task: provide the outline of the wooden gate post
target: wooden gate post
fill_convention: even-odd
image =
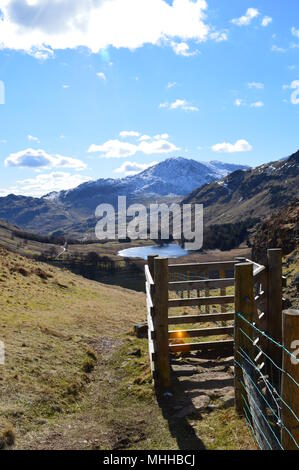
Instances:
[[[281,344],[282,340],[282,249],[268,249],[267,253],[268,261],[268,305],[267,312],[268,316],[267,321],[268,329],[267,334],[277,342]],[[269,350],[268,348],[269,355],[276,364],[281,368],[282,360],[282,350],[273,343],[269,343]]]
[[[281,395],[283,400],[282,402],[282,420],[283,424],[293,436],[294,441],[287,431],[283,427],[281,436],[282,442],[282,446],[284,450],[298,450],[299,444],[299,423],[295,416],[299,417],[299,392],[298,387],[295,382],[299,383],[299,353],[296,357],[291,357],[284,349],[283,354],[283,363],[282,384],[282,388]],[[299,310],[287,310],[283,312],[283,323],[282,327],[283,343],[284,347],[293,354],[296,355],[295,351],[299,349]],[[285,402],[292,410],[294,414],[285,406],[283,402]],[[294,380],[294,381],[289,377],[291,376]],[[295,444],[294,439],[297,443],[297,445]]]
[[[242,395],[246,397],[246,391],[241,382],[244,382],[243,372],[239,364],[243,365],[243,360],[240,354],[240,350],[243,349],[252,360],[254,348],[251,338],[253,341],[254,335],[253,328],[241,318],[237,315],[240,314],[251,323],[253,322],[254,306],[253,272],[253,263],[249,263],[235,264],[235,342],[234,346],[235,364],[235,404],[236,410],[240,415],[244,413],[244,403]]]
[[[159,257],[157,256],[159,255],[150,255],[152,256],[148,256],[148,264],[151,275],[153,280],[155,280],[154,263],[155,258]]]
[[[171,383],[170,374],[169,347],[168,328],[168,301],[169,297],[168,292],[168,259],[164,258],[158,257],[154,259],[155,285],[154,316],[155,341],[156,349],[155,359],[156,371],[156,378],[158,383],[162,389],[166,389],[170,387]]]

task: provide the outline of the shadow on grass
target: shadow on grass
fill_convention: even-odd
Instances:
[[[192,398],[202,396],[201,389],[221,389],[233,386],[233,378],[206,379],[203,383],[199,380],[191,380],[195,370],[186,369],[186,370],[181,369],[177,371],[172,370],[171,377],[171,394],[167,393],[163,393],[156,387],[157,400],[164,417],[168,422],[169,429],[172,435],[176,439],[179,450],[205,450],[206,448],[204,443],[197,435],[194,429],[194,422],[204,419],[199,409],[194,406]],[[201,366],[206,368],[207,371],[215,365],[214,361],[218,358],[218,353],[214,351],[204,352],[206,353],[190,354],[193,359],[197,357],[207,362],[201,362]],[[232,351],[228,347],[228,351],[223,351],[223,357],[222,366],[230,366]],[[174,356],[171,360],[171,364],[175,364],[176,360]],[[178,376],[185,377],[185,380],[179,380]],[[183,355],[186,359],[189,354]]]
[[[184,394],[184,389],[174,373],[172,373],[172,383],[171,396],[161,392],[157,386],[156,389],[156,393],[158,404],[162,411],[163,417],[168,421],[168,425],[171,435],[176,439],[179,450],[205,450],[204,443],[196,434],[192,425],[189,421],[194,421],[202,418],[198,410],[194,406],[190,397],[184,397],[183,402],[182,401],[182,397]],[[188,415],[184,416],[184,410],[188,410]]]

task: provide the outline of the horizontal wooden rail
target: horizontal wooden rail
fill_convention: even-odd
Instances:
[[[188,307],[204,305],[217,305],[230,304],[234,303],[235,296],[215,296],[213,297],[200,297],[184,299],[172,299],[168,301],[168,308],[184,307]]]
[[[210,289],[214,289],[226,287],[234,286],[234,278],[226,278],[224,279],[211,279],[203,280],[185,281],[181,281],[169,282],[169,291],[184,290],[189,290]]]
[[[224,327],[207,328],[201,329],[183,330],[179,330],[169,331],[169,339],[181,339],[205,337],[221,335],[233,335],[234,331],[234,327],[232,326],[228,326]]]
[[[176,273],[199,272],[203,272],[208,270],[209,272],[213,271],[226,270],[233,270],[235,265],[235,261],[226,261],[222,262],[201,263],[181,264],[169,264],[169,273]]]
[[[203,351],[207,351],[212,350],[217,352],[221,352],[224,350],[228,350],[232,353],[233,352],[234,340],[225,340],[221,341],[207,342],[195,343],[173,344],[169,345],[170,352],[176,353],[177,352]]]
[[[168,317],[168,324],[171,325],[176,325],[187,324],[194,323],[192,324],[201,323],[216,321],[229,321],[234,320],[234,316],[235,316],[234,312],[228,312],[226,313],[212,314],[190,315],[173,316]]]

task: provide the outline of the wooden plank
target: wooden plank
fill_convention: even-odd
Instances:
[[[199,297],[187,299],[172,299],[168,301],[168,308],[185,307],[189,307],[201,305],[216,305],[229,304],[233,304],[235,299],[234,296],[215,296],[211,297]]]
[[[149,266],[147,265],[145,265],[145,269],[144,267],[145,273],[146,281],[150,286],[153,285],[154,285],[154,281],[150,272]]]
[[[152,316],[149,312],[147,318],[148,326],[148,330],[152,332],[154,332],[154,326]]]
[[[156,255],[150,255],[147,260],[148,264],[149,271],[154,282],[155,279],[154,264],[154,262],[155,258],[159,256]]]
[[[229,313],[221,314],[222,313],[216,314],[209,314],[193,315],[189,315],[173,316],[168,318],[168,324],[170,325],[174,325],[195,323],[199,323],[217,321],[229,321],[234,320],[234,312],[227,312]]]
[[[228,270],[232,270],[234,269],[235,261],[225,261],[223,262],[198,263],[186,264],[170,264],[169,267],[169,273],[177,272],[184,273],[191,271],[197,274],[199,272],[205,271],[208,270],[209,272],[214,271],[218,271],[222,269]]]
[[[155,351],[154,344],[153,340],[149,337],[148,343],[149,347],[149,351],[150,365],[152,373],[153,375],[155,371]]]
[[[244,263],[235,265],[235,277],[236,281],[235,290],[235,310],[236,312],[235,321],[235,404],[237,414],[244,415],[244,404],[243,395],[246,396],[247,403],[250,403],[248,395],[249,391],[244,390],[242,384],[244,381],[243,368],[245,371],[244,360],[242,356],[242,350],[246,353],[250,359],[254,360],[254,347],[252,342],[254,338],[254,331],[251,325],[253,323],[254,313],[254,290],[253,267],[253,263]],[[241,314],[246,320],[245,322],[240,316]]]
[[[206,287],[205,290],[205,298],[210,297],[210,291],[209,287]],[[209,304],[205,304],[205,310],[206,314],[209,314],[210,312],[210,308]],[[209,270],[206,270],[205,272],[205,276],[208,280],[209,278]]]
[[[276,342],[281,343],[282,341],[282,249],[269,249],[267,253],[268,255],[268,313],[269,311],[268,320],[268,327],[269,331],[267,332]],[[282,350],[277,347],[273,343],[269,343],[269,347],[268,352],[273,361],[280,367],[282,363]],[[275,375],[275,382],[278,382],[279,378],[278,372],[274,371]]]
[[[266,269],[266,267],[262,265],[257,265],[259,264],[254,263],[254,276],[255,278],[261,275]]]
[[[223,284],[221,287],[220,285],[220,295],[222,296],[226,296],[227,293],[226,288]],[[224,269],[220,270],[220,277],[225,280],[226,274]],[[226,311],[226,307],[223,303],[221,306],[221,313],[225,313]]]
[[[153,297],[152,295],[151,288],[147,282],[146,282],[145,286],[146,288],[146,296],[148,308],[153,308],[154,304],[153,306]]]
[[[296,349],[298,349],[299,331],[299,310],[290,310],[283,311],[283,344],[286,349],[295,355],[292,358],[284,349],[283,356],[283,369],[285,373],[282,374],[282,421],[285,427],[282,428],[282,445],[285,450],[298,450],[298,448],[293,440],[285,428],[291,433],[299,447],[299,423],[296,418],[284,404],[283,402],[288,404],[297,417],[299,416],[299,399],[298,386],[290,379],[290,375],[299,384],[299,358],[297,354],[297,361],[296,358]]]
[[[154,301],[155,311],[153,320],[155,333],[155,342],[156,352],[155,356],[156,372],[156,378],[159,386],[163,389],[167,389],[171,386],[170,367],[169,352],[168,329],[168,259],[159,257],[154,260],[155,283],[156,285]]]
[[[221,352],[221,351],[229,349],[229,350],[233,351],[234,341],[232,340],[222,340],[224,341],[207,342],[195,343],[173,344],[169,346],[170,351],[175,353],[176,352],[180,352],[201,351],[206,351],[213,350]]]
[[[234,326],[229,326],[227,327],[223,327],[207,328],[201,329],[183,330],[179,330],[169,331],[169,339],[189,338],[195,338],[212,336],[219,335],[224,335],[228,334],[233,335],[234,330]]]

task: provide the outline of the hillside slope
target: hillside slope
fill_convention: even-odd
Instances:
[[[256,230],[253,236],[252,245],[253,243],[252,253],[253,259],[262,264],[266,263],[265,255],[268,248],[281,248],[283,253],[284,259],[283,269],[288,281],[287,286],[284,290],[284,296],[288,301],[290,307],[299,308],[299,217],[299,200],[297,202],[273,214],[257,226]]]
[[[299,151],[287,159],[263,165],[259,167],[245,171],[237,171],[229,175],[220,181],[215,182],[205,186],[193,192],[183,200],[183,203],[188,203],[195,202],[204,205],[205,225],[218,224],[233,223],[248,219],[261,219],[272,213],[273,211],[286,206],[298,198],[299,178]]]
[[[170,418],[166,419],[157,403],[151,381],[148,357],[147,341],[135,338],[131,333],[133,324],[145,318],[145,296],[125,289],[110,287],[86,280],[69,272],[38,263],[0,249],[0,338],[5,344],[5,366],[0,365],[0,448],[7,447],[18,449],[103,449],[107,450],[142,449],[194,449],[194,443],[203,441],[208,448],[218,447],[232,449],[252,448],[253,444],[244,420],[237,418],[232,408],[213,411],[189,423],[184,419],[172,417],[177,411],[173,410]]]

